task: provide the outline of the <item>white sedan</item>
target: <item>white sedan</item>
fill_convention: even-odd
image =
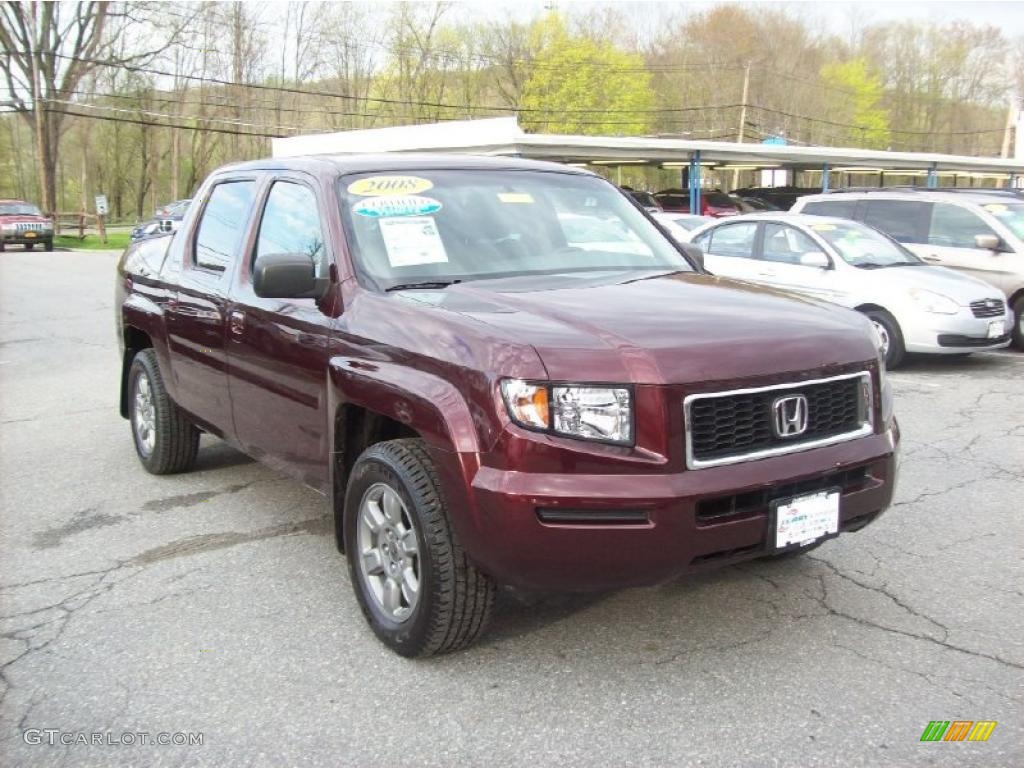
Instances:
[[[729,217],[690,231],[688,240],[704,249],[706,266],[713,274],[759,283],[829,301],[861,311],[871,319],[880,338],[889,368],[899,365],[906,352],[957,354],[1008,346],[1013,319],[1001,291],[985,282],[945,268],[930,266],[891,238],[866,225],[843,219],[782,212]]]

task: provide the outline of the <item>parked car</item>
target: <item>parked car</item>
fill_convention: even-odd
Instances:
[[[739,201],[744,212],[769,211],[776,211],[781,210],[780,207],[762,198],[754,196],[731,193],[729,196]]]
[[[202,430],[321,490],[333,507],[337,545],[347,553],[351,582],[367,620],[381,641],[405,656],[460,649],[482,633],[499,584],[574,591],[657,583],[685,574],[754,558],[788,556],[873,522],[892,500],[899,437],[890,392],[870,322],[852,311],[706,275],[612,184],[583,170],[517,159],[440,155],[366,155],[255,161],[222,168],[207,179],[177,234],[132,244],[123,254],[116,283],[121,364],[121,407],[143,467],[156,474],[186,471],[195,460]],[[613,248],[581,248],[564,223],[584,214],[599,220]]]
[[[130,240],[134,241],[173,233],[180,225],[191,203],[191,198],[174,202],[158,208],[155,217],[136,226],[130,231]]]
[[[689,231],[708,223],[716,220],[711,217],[667,212],[652,213],[652,217],[667,230],[677,243],[685,244],[689,242]]]
[[[1024,350],[1024,202],[1003,191],[938,191],[909,189],[895,190],[880,189],[854,192],[838,192],[800,198],[793,211],[842,217],[864,222],[886,233],[929,263],[961,271],[993,285],[1002,292],[1013,312],[1012,335],[1014,347]]]
[[[636,190],[627,186],[619,188],[633,199],[645,209],[649,212],[660,212],[662,208],[659,202],[655,198],[652,193],[640,190]]]
[[[42,244],[44,249],[48,251],[52,250],[54,233],[53,221],[44,215],[36,205],[21,200],[5,199],[0,201],[0,251],[5,250],[6,246],[13,244],[23,245],[25,250],[32,250],[36,244]]]
[[[790,210],[796,201],[803,196],[816,194],[820,192],[820,187],[804,188],[792,186],[783,186],[779,187],[755,187],[736,189],[731,193],[742,198],[753,198],[773,206],[778,210]]]
[[[1008,346],[1014,317],[997,289],[985,282],[944,268],[929,265],[888,236],[862,224],[844,219],[785,213],[742,216],[701,228],[689,234],[691,241],[703,248],[708,269],[718,275],[743,279],[826,300],[863,312],[876,327],[890,369],[900,365],[907,351],[936,354],[958,354]]]
[[[719,190],[701,190],[700,215],[715,217],[733,216],[741,213],[740,205],[727,194]],[[678,213],[690,213],[689,190],[675,188],[660,191],[654,194],[654,198],[658,201],[664,211]]]

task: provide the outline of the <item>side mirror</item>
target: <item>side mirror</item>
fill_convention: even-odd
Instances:
[[[800,257],[800,264],[804,266],[813,267],[821,269],[827,269],[831,266],[831,262],[829,258],[825,253],[819,251],[815,251],[803,253]]]
[[[329,281],[326,279],[317,279],[314,261],[310,255],[299,253],[279,253],[260,256],[254,265],[253,284],[255,293],[262,298],[308,298],[319,299],[325,294]]]
[[[704,253],[702,249],[698,246],[690,243],[678,243],[679,247],[691,261],[695,262],[701,270],[705,270]]]
[[[1000,250],[1002,243],[1001,239],[995,234],[979,234],[974,236],[974,241],[977,248],[986,250],[995,251]]]

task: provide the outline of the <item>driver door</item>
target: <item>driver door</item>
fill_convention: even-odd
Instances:
[[[329,337],[334,324],[313,299],[272,299],[256,296],[251,275],[261,256],[277,253],[303,253],[312,257],[319,277],[327,277],[332,257],[325,236],[323,197],[311,180],[299,174],[275,176],[263,193],[257,215],[258,227],[232,289],[227,315],[228,380],[237,439],[248,453],[320,490],[327,491],[328,445],[326,383]]]

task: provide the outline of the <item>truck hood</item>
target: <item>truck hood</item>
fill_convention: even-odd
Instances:
[[[33,223],[46,224],[51,223],[51,220],[43,216],[39,216],[30,214],[0,214],[0,223],[6,224],[29,223]]]
[[[837,369],[877,358],[868,322],[856,312],[756,285],[706,275],[687,273],[640,278],[608,273],[578,275],[551,275],[475,281],[454,285],[442,290],[403,292],[406,298],[485,323],[510,342],[532,344],[552,380],[664,384],[730,380],[801,371]]]

